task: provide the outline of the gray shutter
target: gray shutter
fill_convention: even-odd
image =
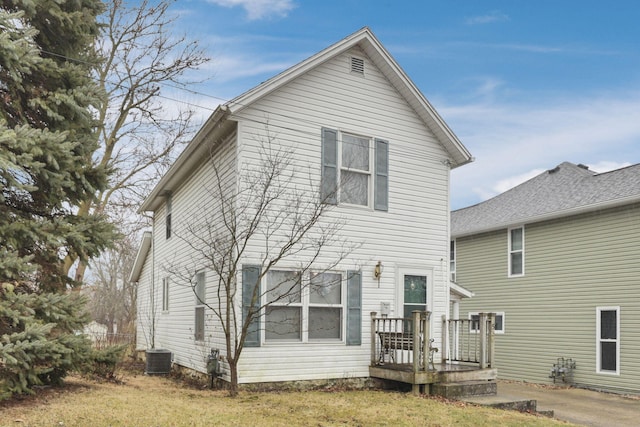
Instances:
[[[377,210],[388,211],[388,141],[379,139],[375,139],[375,171],[374,194],[374,209]]]
[[[244,325],[249,309],[252,304],[252,298],[254,294],[254,290],[257,285],[258,288],[256,295],[256,300],[253,304],[254,309],[260,306],[259,298],[260,298],[259,278],[261,269],[259,265],[242,265],[242,324]],[[260,347],[260,316],[258,312],[253,319],[248,329],[244,344],[245,347]]]
[[[321,160],[322,164],[321,181],[321,202],[329,204],[337,204],[337,177],[338,173],[337,164],[337,131],[332,129],[322,128],[322,147]]]
[[[346,345],[361,345],[361,331],[362,325],[361,306],[362,296],[361,271],[347,271],[347,310],[346,341]]]

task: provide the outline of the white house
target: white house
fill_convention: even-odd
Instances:
[[[238,181],[241,175],[259,167],[259,144],[271,138],[295,156],[296,168],[305,172],[296,176],[295,185],[313,197],[322,197],[318,188],[341,188],[326,200],[336,204],[323,220],[326,225],[337,219],[345,222],[340,232],[343,238],[358,245],[325,276],[336,279],[322,304],[304,290],[298,300],[279,305],[281,323],[292,323],[275,332],[264,327],[277,310],[261,313],[260,328],[249,336],[239,364],[239,383],[368,377],[371,358],[371,312],[382,312],[391,317],[403,317],[415,309],[432,311],[430,335],[438,342],[442,339],[442,316],[448,316],[450,303],[449,274],[449,198],[450,170],[472,161],[471,155],[368,27],[362,29],[223,105],[219,106],[139,209],[153,214],[153,229],[144,238],[131,278],[138,283],[138,349],[151,347],[150,331],[154,332],[153,346],[171,350],[174,363],[205,373],[207,356],[212,348],[226,352],[221,324],[194,297],[194,291],[166,267],[182,266],[192,270],[201,295],[212,305],[218,297],[215,274],[184,239],[184,230],[204,220],[204,212],[220,210],[208,192],[219,178]],[[256,239],[244,250],[242,264],[246,269],[237,275],[240,284],[265,260],[265,240]],[[285,277],[298,268],[299,262],[290,261],[272,269],[273,276]],[[220,176],[212,166],[209,153],[225,168]],[[324,268],[331,263],[331,254],[323,254],[317,263]],[[378,263],[382,273],[376,278],[373,274]]]

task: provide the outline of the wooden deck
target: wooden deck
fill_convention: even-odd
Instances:
[[[429,335],[430,327],[430,313],[414,311],[411,318],[399,318],[377,317],[377,313],[371,313],[372,320],[371,337],[371,362],[369,373],[371,377],[412,384],[414,393],[429,392],[429,384],[457,383],[471,381],[492,381],[497,379],[497,369],[493,366],[494,352],[494,313],[481,313],[475,324],[470,320],[443,320],[444,339],[441,348],[435,347]],[[441,363],[434,363],[434,355],[439,353],[444,356]]]
[[[433,365],[435,369],[423,370],[416,372],[413,369],[413,364],[380,364],[369,367],[369,373],[371,377],[401,382],[414,385],[414,391],[419,391],[416,387],[437,383],[450,383],[467,381],[492,380],[497,380],[497,368],[486,368],[482,369],[476,366],[472,366],[459,364],[437,363]]]

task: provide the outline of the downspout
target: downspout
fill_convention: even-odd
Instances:
[[[151,338],[151,349],[155,349],[155,323],[156,319],[155,296],[155,213],[154,211],[152,218],[151,244],[152,254],[152,270],[151,293]]]

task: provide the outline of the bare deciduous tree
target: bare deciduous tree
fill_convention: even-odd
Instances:
[[[173,0],[162,0],[156,4],[145,0],[130,6],[123,0],[106,1],[107,10],[102,17],[103,30],[96,49],[103,60],[96,66],[95,74],[104,93],[105,101],[97,113],[97,119],[100,126],[99,147],[92,155],[96,166],[109,172],[109,183],[107,189],[78,204],[77,216],[110,213],[114,210],[126,210],[132,214],[150,188],[172,163],[180,147],[189,140],[199,123],[195,123],[193,109],[179,108],[174,111],[166,107],[167,101],[162,95],[168,86],[180,89],[190,84],[185,75],[208,61],[198,43],[175,35],[171,29],[174,20],[167,11]],[[81,262],[76,269],[75,280],[82,281],[87,266]],[[67,274],[77,260],[76,256],[67,256],[64,267]]]
[[[129,282],[129,277],[136,255],[136,242],[131,238],[123,238],[115,243],[115,247],[106,251],[92,264],[90,284],[83,290],[88,294],[90,301],[89,305],[92,319],[99,323],[106,325],[108,334],[114,334],[116,325],[118,333],[133,333],[135,329],[136,301],[136,289],[134,283]]]
[[[256,319],[266,318],[261,327],[269,333],[287,333],[290,322],[286,315],[272,316],[271,330],[267,313],[275,307],[299,299],[300,294],[307,289],[314,291],[314,277],[335,267],[360,244],[356,242],[347,242],[340,234],[346,220],[332,215],[330,220],[327,216],[334,206],[319,199],[319,190],[311,181],[299,180],[305,173],[303,167],[297,165],[294,153],[278,145],[273,136],[260,143],[259,158],[239,170],[237,174],[229,173],[219,156],[212,154],[210,162],[215,175],[214,182],[206,191],[213,202],[208,209],[197,209],[197,219],[176,226],[175,235],[187,244],[193,254],[191,265],[172,265],[166,269],[192,289],[198,299],[201,294],[200,283],[194,272],[203,268],[213,273],[215,295],[198,301],[207,308],[223,332],[230,377],[230,396],[236,396],[238,389],[238,363],[249,336],[259,332],[256,328]],[[295,265],[295,274],[275,275],[266,287],[259,286],[269,274],[283,268],[290,270]],[[243,282],[243,265],[250,259],[253,271],[250,288]]]

